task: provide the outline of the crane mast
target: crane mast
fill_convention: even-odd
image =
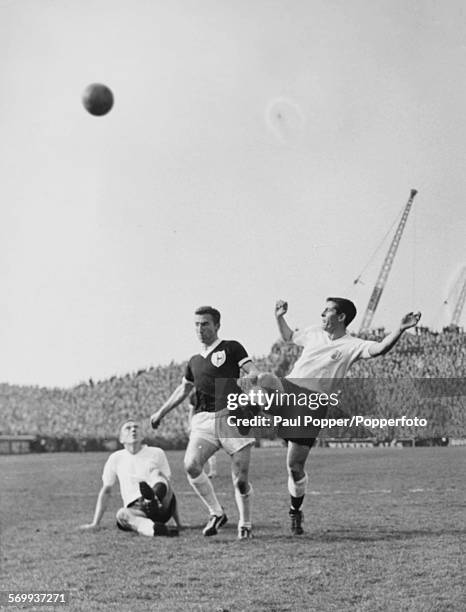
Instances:
[[[403,233],[414,198],[418,190],[411,189],[409,200],[405,206],[402,216],[379,273],[378,277],[367,306],[359,332],[359,335],[367,333],[370,329],[373,317],[386,284],[387,279],[390,271]]]
[[[461,286],[459,295],[455,305],[454,311],[452,316],[451,325],[452,326],[458,327],[460,320],[462,312],[466,299],[466,267],[463,267],[462,274],[460,282]]]

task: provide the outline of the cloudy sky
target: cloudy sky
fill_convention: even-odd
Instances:
[[[466,12],[463,2],[454,0],[199,0],[0,0],[0,252],[0,380],[12,383],[69,386],[91,377],[99,379],[185,358],[197,350],[191,311],[200,304],[215,304],[223,313],[222,337],[241,340],[251,354],[266,354],[277,335],[272,311],[276,298],[289,299],[289,322],[294,326],[317,322],[325,295],[343,295],[355,299],[360,313],[352,328],[357,331],[393,231],[381,242],[401,212],[413,187],[419,190],[374,324],[393,328],[404,311],[421,309],[424,323],[437,329],[449,321],[456,277],[465,263],[466,204],[466,86]],[[115,93],[115,108],[105,117],[92,117],[81,106],[81,93],[92,82],[106,83]],[[352,284],[362,271],[361,284]]]

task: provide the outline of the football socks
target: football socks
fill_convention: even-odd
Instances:
[[[239,515],[239,525],[250,525],[251,521],[251,507],[252,503],[253,491],[252,485],[248,483],[249,488],[247,493],[241,494],[237,487],[234,488],[236,504],[237,504]]]
[[[209,510],[209,514],[219,516],[223,515],[223,510],[215,494],[215,492],[211,482],[205,472],[201,472],[199,476],[195,478],[191,478],[188,474],[188,480],[191,486]]]

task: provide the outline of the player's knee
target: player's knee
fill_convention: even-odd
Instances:
[[[197,478],[202,472],[203,465],[202,467],[199,462],[193,459],[186,459],[184,463],[185,470],[188,475],[192,478]]]
[[[116,516],[116,518],[118,521],[125,520],[127,516],[127,512],[126,508],[121,508],[117,511]]]
[[[154,484],[151,485],[154,486],[158,483],[163,483],[167,484],[168,482],[166,476],[159,470],[157,469],[150,472],[150,482]]]
[[[165,477],[162,472],[158,469],[155,469],[150,471],[150,479],[153,480],[161,479],[165,479]]]
[[[129,514],[126,508],[122,507],[117,511],[116,516],[116,520],[117,524],[121,529],[126,530],[130,528],[129,521]]]
[[[238,489],[239,493],[243,495],[247,493],[249,489],[249,483],[247,478],[246,475],[236,475],[238,476],[233,476],[233,483],[234,487]]]
[[[295,465],[297,466],[291,466],[288,468],[288,472],[291,477],[293,481],[297,482],[301,480],[305,477],[305,472],[303,467],[299,465]]]

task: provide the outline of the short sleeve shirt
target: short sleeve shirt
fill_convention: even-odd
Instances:
[[[371,357],[368,349],[377,342],[364,340],[352,336],[348,333],[335,340],[331,340],[326,332],[319,326],[313,326],[304,329],[296,330],[292,336],[292,341],[299,346],[303,346],[303,351],[287,378],[292,379],[295,384],[317,391],[331,391],[338,379],[344,378],[352,364],[360,359],[366,359]]]
[[[236,382],[240,375],[240,370],[243,365],[251,360],[245,349],[239,342],[232,340],[219,340],[203,354],[197,354],[192,357],[187,364],[184,377],[188,381],[193,383],[195,387],[194,408],[194,413],[205,411],[210,412],[216,412],[226,407],[227,403],[226,398],[229,393],[240,393],[241,391]]]
[[[161,471],[166,478],[170,478],[171,474],[167,458],[163,450],[155,447],[149,447],[144,445],[138,453],[134,454],[125,449],[120,450],[113,453],[108,458],[103,470],[102,479],[104,485],[109,486],[113,486],[118,478],[120,486],[120,490],[124,505],[126,506],[140,497],[139,482],[145,481],[151,486],[155,482],[154,475],[154,471]]]

